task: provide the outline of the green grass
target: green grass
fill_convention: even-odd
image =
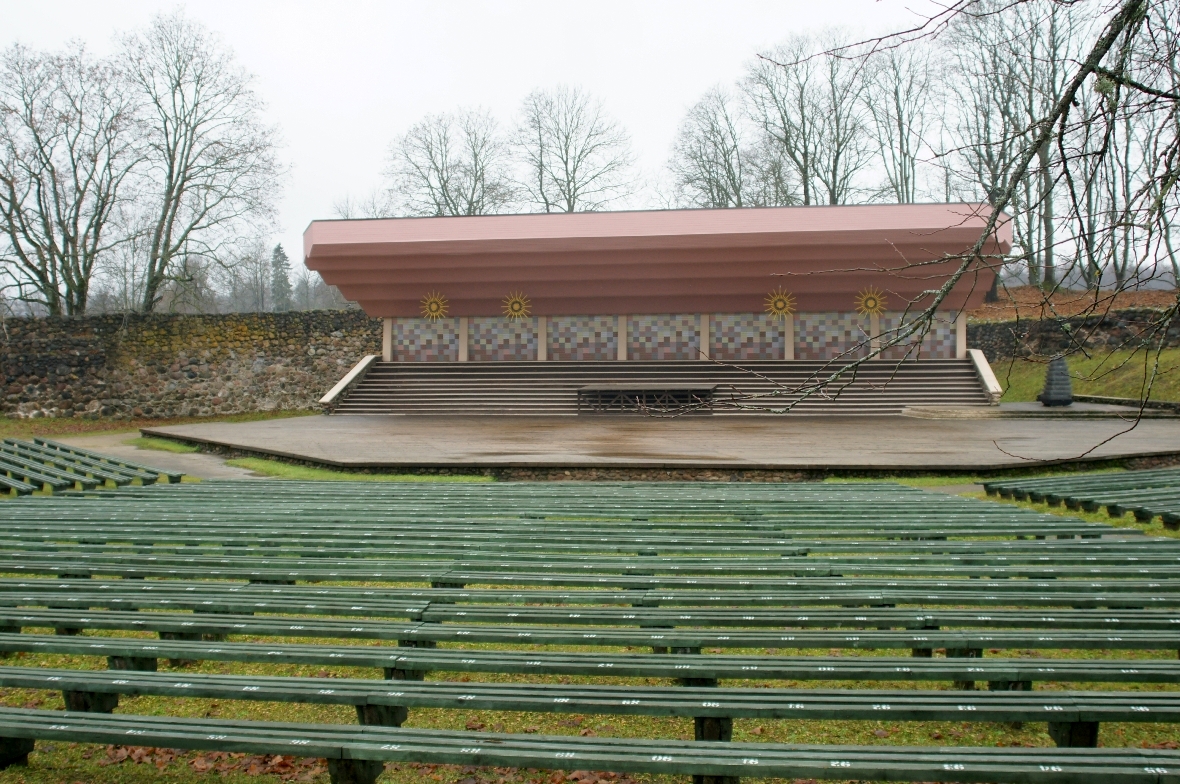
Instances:
[[[265,476],[283,479],[329,481],[405,482],[454,482],[465,483],[493,481],[491,477],[476,475],[431,475],[367,473],[342,471],[291,464],[268,459],[248,457],[228,460],[227,465],[246,469]]]
[[[27,419],[0,417],[0,438],[19,438],[26,439],[36,436],[57,436],[75,434],[97,434],[132,433],[143,427],[212,422],[246,422],[314,415],[320,412],[308,410],[282,410],[278,411],[263,411],[211,417],[137,418],[124,420],[72,418],[47,418]]]
[[[1142,399],[1147,378],[1155,361],[1155,353],[1118,351],[1097,353],[1088,358],[1078,353],[1068,358],[1074,394],[1093,395]],[[1000,359],[991,365],[1000,384],[1005,390],[1002,402],[1034,402],[1043,388],[1047,362],[1024,359]],[[1151,390],[1151,400],[1180,401],[1180,348],[1168,348],[1159,353],[1159,368]]]
[[[140,449],[153,450],[175,453],[195,453],[199,451],[198,447],[194,445],[171,440],[152,437],[137,437],[122,442]]]

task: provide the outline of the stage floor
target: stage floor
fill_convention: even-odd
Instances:
[[[401,469],[568,468],[774,470],[984,470],[1028,466],[1036,461],[1069,462],[1180,455],[1180,419],[1145,419],[1127,433],[1131,423],[1118,418],[1098,419],[1063,418],[923,419],[904,417],[704,417],[659,419],[630,416],[557,417],[421,417],[338,415],[301,417],[242,423],[207,423],[145,428],[144,433],[256,454],[280,456],[336,467]]]

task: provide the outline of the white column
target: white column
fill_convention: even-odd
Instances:
[[[537,361],[547,361],[548,336],[547,321],[547,316],[539,316],[537,323]]]
[[[955,357],[959,359],[964,359],[968,357],[967,350],[967,315],[965,310],[961,310],[957,315],[955,323],[956,351]]]
[[[784,319],[784,345],[783,360],[795,360],[795,315],[789,314]]]
[[[870,315],[870,350],[874,352],[880,348],[880,337],[881,333],[880,318],[878,314],[874,313]]]
[[[389,362],[393,361],[393,318],[384,318],[382,330],[382,361]]]
[[[458,329],[458,361],[463,362],[468,361],[468,344],[469,340],[468,333],[468,317],[460,317]]]
[[[705,360],[711,359],[711,315],[706,313],[700,314],[699,343],[698,359]]]
[[[617,359],[621,361],[627,360],[627,327],[628,315],[618,315],[616,319],[617,351]]]

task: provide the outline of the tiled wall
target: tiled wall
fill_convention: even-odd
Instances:
[[[801,360],[829,360],[844,354],[842,358],[856,358],[868,353],[864,348],[852,350],[857,345],[868,338],[869,318],[855,313],[841,312],[813,312],[795,314],[795,358]]]
[[[618,337],[615,316],[553,316],[548,319],[548,359],[555,361],[607,361],[617,359]]]
[[[953,314],[938,314],[922,341],[920,349],[907,353],[908,345],[899,345],[888,348],[881,354],[884,359],[934,359],[955,358],[956,340]],[[890,337],[889,333],[902,327],[905,317],[902,312],[883,314],[880,319],[882,334],[886,340]],[[909,314],[909,320],[913,321],[913,314]]]
[[[415,361],[419,362],[440,361],[458,361],[458,318],[432,320],[417,318],[396,318],[393,327],[393,356],[396,361]]]
[[[656,315],[633,315],[628,318],[627,338],[628,342],[628,360],[691,360],[699,358],[699,317],[694,314],[660,314]]]
[[[537,360],[537,324],[536,317],[510,321],[502,317],[475,317],[469,319],[469,340],[468,357],[470,361],[520,361]]]
[[[765,314],[712,314],[710,321],[710,357],[722,361],[763,360],[781,360],[784,355],[784,322]]]
[[[711,314],[710,349],[713,358],[723,361],[778,360],[784,356],[784,323],[765,314]],[[628,316],[628,358],[632,360],[698,360],[700,317],[692,313]],[[555,316],[548,319],[548,359],[554,361],[612,361],[618,357],[616,319],[612,316]],[[869,337],[869,317],[847,312],[797,313],[794,318],[796,360],[830,360]],[[538,319],[509,321],[501,317],[474,317],[469,319],[468,358],[472,361],[529,361],[537,359]],[[394,354],[396,361],[458,361],[458,318],[433,321],[416,318],[394,319]],[[908,358],[954,358],[956,345],[953,314],[940,315],[922,343],[921,354],[910,354]],[[902,313],[886,313],[879,320],[883,332],[899,328]],[[886,360],[906,357],[905,347],[897,346],[884,352]],[[849,358],[864,356],[866,347],[844,355]]]

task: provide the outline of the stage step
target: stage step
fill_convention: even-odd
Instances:
[[[614,384],[652,388],[692,385],[715,387],[713,408],[684,413],[724,416],[769,414],[801,398],[801,391],[829,377],[839,367],[818,361],[749,361],[737,366],[698,361],[605,362],[489,362],[433,363],[375,362],[361,381],[335,402],[334,414],[436,415],[578,415],[577,390],[588,385]],[[860,366],[854,379],[845,377],[795,404],[792,414],[900,415],[908,406],[987,406],[990,401],[971,360],[930,359],[900,362],[876,361]]]

